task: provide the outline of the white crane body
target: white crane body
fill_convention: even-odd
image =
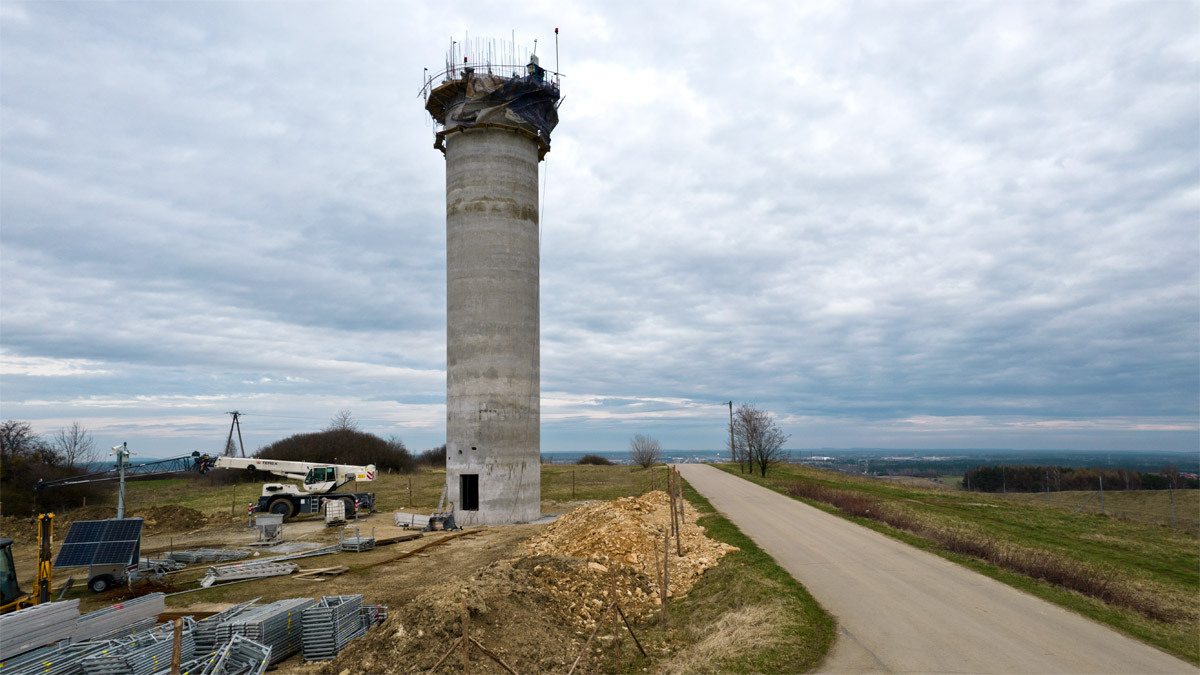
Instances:
[[[196,461],[202,474],[213,468],[240,469],[253,475],[262,471],[300,482],[300,487],[294,484],[266,483],[255,510],[283,515],[285,519],[295,515],[318,512],[323,500],[340,500],[345,504],[347,517],[362,509],[372,510],[374,506],[374,493],[344,492],[340,490],[349,483],[372,482],[376,474],[375,465],[351,465],[252,458],[218,457],[202,456]]]

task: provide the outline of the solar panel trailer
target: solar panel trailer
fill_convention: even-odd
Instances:
[[[123,518],[118,519],[72,522],[54,564],[54,568],[88,567],[88,587],[94,592],[99,593],[118,585],[137,578],[143,518]]]

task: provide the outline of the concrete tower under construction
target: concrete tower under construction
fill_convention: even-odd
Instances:
[[[426,108],[437,124],[434,147],[444,152],[446,167],[447,302],[447,495],[459,525],[529,522],[540,517],[539,163],[550,149],[550,134],[557,123],[558,77],[538,66],[537,57],[495,40],[452,44],[444,71],[426,81]]]

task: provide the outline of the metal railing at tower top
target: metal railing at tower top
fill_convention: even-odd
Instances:
[[[435,87],[463,77],[466,71],[508,78],[530,77],[547,82],[558,89],[562,75],[557,69],[557,55],[554,71],[541,65],[536,54],[537,45],[535,40],[533,49],[520,47],[513,41],[477,38],[468,38],[462,41],[451,41],[442,70],[431,75],[426,69],[421,89],[417,96],[425,96]]]
[[[519,65],[476,63],[465,62],[449,67],[438,73],[427,76],[417,95],[425,98],[431,90],[441,85],[464,77],[466,73],[471,72],[517,79],[538,76],[528,72],[527,65]],[[562,75],[558,72],[542,69],[543,80],[555,88],[559,88]]]

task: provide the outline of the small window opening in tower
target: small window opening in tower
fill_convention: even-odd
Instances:
[[[462,504],[461,509],[469,511],[475,511],[479,509],[478,474],[460,474],[460,495]]]

